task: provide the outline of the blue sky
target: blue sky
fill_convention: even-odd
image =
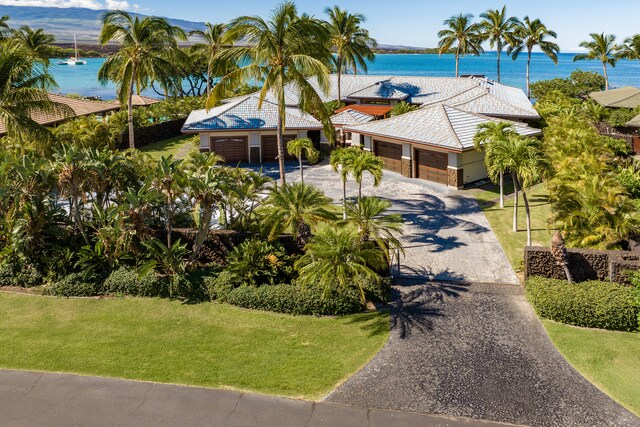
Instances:
[[[299,10],[322,17],[324,7],[336,4],[351,11],[364,13],[368,19],[367,27],[379,43],[431,47],[437,44],[436,33],[442,28],[442,21],[450,16],[461,12],[478,14],[489,8],[497,8],[506,3],[509,14],[521,17],[526,15],[539,18],[559,35],[558,42],[564,51],[576,51],[581,40],[587,39],[590,32],[604,32],[616,34],[620,40],[640,31],[640,0],[522,0],[506,1],[442,0],[297,0]],[[239,15],[252,14],[267,16],[279,1],[273,0],[80,0],[0,0],[0,4],[27,5],[105,7],[125,7],[145,13],[197,21],[225,22]]]

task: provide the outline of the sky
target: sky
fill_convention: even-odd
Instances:
[[[590,32],[603,32],[615,34],[620,40],[640,32],[640,0],[516,0],[512,1],[440,0],[296,0],[299,10],[319,17],[324,15],[323,11],[326,6],[337,5],[350,11],[362,13],[367,17],[366,27],[379,43],[420,47],[435,47],[437,43],[437,33],[441,28],[444,19],[462,12],[477,15],[488,9],[496,9],[506,4],[509,15],[520,17],[528,16],[538,18],[551,29],[558,33],[558,43],[564,52],[574,52],[580,50],[579,43],[587,39]],[[77,0],[0,0],[0,5],[16,5],[103,8],[122,8],[142,13],[196,21],[225,22],[239,15],[258,15],[266,17],[277,4],[278,0]]]

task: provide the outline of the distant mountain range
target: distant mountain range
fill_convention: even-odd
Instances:
[[[64,8],[21,6],[6,6],[0,5],[0,16],[8,15],[10,19],[9,23],[14,29],[25,24],[33,28],[41,28],[55,36],[58,43],[68,43],[72,41],[75,33],[79,44],[86,45],[96,44],[101,27],[100,17],[107,10],[98,10],[83,8]],[[195,22],[171,18],[167,18],[171,24],[182,28],[186,31],[204,28],[204,22]],[[388,45],[379,45],[378,49],[387,51],[402,50],[421,50],[422,48]],[[141,14],[132,13],[131,15],[146,16]]]

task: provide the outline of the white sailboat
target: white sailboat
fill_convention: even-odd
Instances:
[[[79,65],[86,65],[87,61],[80,58],[78,54],[76,35],[74,33],[74,46],[75,56],[70,56],[67,60],[58,62],[58,65],[68,65],[72,66]]]

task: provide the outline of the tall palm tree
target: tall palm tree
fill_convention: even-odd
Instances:
[[[21,141],[23,135],[29,135],[37,139],[46,139],[51,137],[50,132],[31,118],[34,113],[47,113],[65,116],[69,116],[73,113],[68,106],[52,102],[49,98],[46,89],[55,86],[55,81],[48,72],[40,67],[34,66],[34,62],[17,43],[0,43],[0,122],[4,124],[9,137]]]
[[[365,172],[371,174],[374,180],[373,185],[377,187],[381,182],[383,175],[383,160],[371,152],[357,149],[357,153],[351,161],[351,172],[358,186],[358,198],[362,198],[362,182]]]
[[[56,38],[51,34],[46,33],[43,29],[38,29],[34,30],[27,26],[22,26],[13,32],[13,39],[35,60],[40,62],[46,66],[49,65],[49,51]]]
[[[439,54],[448,53],[453,47],[455,50],[455,61],[456,65],[455,72],[455,76],[459,78],[459,59],[466,54],[478,55],[483,52],[481,44],[482,42],[479,32],[479,28],[478,24],[472,23],[473,14],[462,14],[453,16],[442,23],[449,28],[447,28],[438,32],[438,36],[440,40],[438,44],[439,48]]]
[[[590,33],[591,41],[584,41],[580,43],[580,47],[587,49],[588,53],[575,55],[572,61],[589,60],[598,60],[602,63],[605,82],[605,90],[609,90],[609,82],[607,69],[607,65],[615,67],[618,57],[619,46],[615,43],[616,39],[616,35],[601,33]]]
[[[347,201],[346,184],[349,176],[352,172],[352,166],[354,158],[358,153],[355,148],[348,148],[340,147],[342,148],[337,148],[332,151],[330,157],[330,164],[335,172],[339,172],[342,181],[343,193],[343,219],[347,220]]]
[[[507,53],[511,55],[514,61],[518,58],[519,54],[523,51],[527,51],[526,80],[528,97],[531,98],[530,81],[530,68],[532,52],[536,45],[545,54],[557,65],[558,61],[558,54],[560,50],[558,45],[548,40],[550,38],[557,38],[556,32],[550,30],[538,19],[531,20],[527,15],[523,20],[517,24],[514,30],[514,38],[513,43],[508,48]]]
[[[2,41],[11,34],[11,29],[8,23],[9,19],[9,16],[5,15],[4,16],[0,16],[0,42]]]
[[[631,60],[640,60],[640,34],[637,34],[624,40],[624,43],[620,46],[619,55],[620,58]]]
[[[154,81],[169,82],[175,73],[172,60],[178,51],[177,46],[177,39],[186,40],[186,35],[182,29],[171,25],[163,18],[133,16],[124,11],[112,11],[104,14],[102,19],[103,25],[98,41],[103,45],[114,41],[120,45],[118,51],[110,56],[102,65],[98,73],[98,79],[103,85],[112,80],[116,82],[118,98],[122,104],[127,103],[128,117],[129,147],[135,148],[132,98],[135,88],[139,94],[141,90],[146,88]]]
[[[264,204],[262,210],[269,233],[271,239],[277,238],[284,231],[291,230],[298,244],[302,249],[311,236],[311,225],[323,221],[330,221],[336,218],[331,208],[331,200],[320,190],[316,187],[301,183],[291,183],[280,187],[274,186]]]
[[[500,196],[500,208],[504,208],[504,173],[506,172],[504,164],[496,162],[491,153],[495,145],[503,142],[508,138],[510,134],[515,132],[515,128],[512,124],[504,122],[489,122],[478,125],[477,132],[473,139],[476,150],[485,152],[485,164],[490,179],[495,182],[496,178],[499,182]]]
[[[501,9],[489,10],[479,16],[483,19],[479,24],[481,33],[484,39],[489,41],[491,48],[496,48],[497,56],[497,81],[501,82],[501,54],[504,46],[513,44],[514,40],[514,30],[519,21],[514,17],[508,17],[506,13],[506,5]]]
[[[221,23],[213,24],[206,22],[204,30],[195,30],[190,32],[189,35],[199,37],[203,42],[199,43],[193,45],[193,49],[206,55],[208,59],[207,68],[207,83],[206,92],[209,97],[211,88],[211,80],[214,75],[222,75],[226,73],[226,66],[223,61],[220,61],[218,57],[220,52],[226,47],[223,41],[223,36],[227,25]]]
[[[360,26],[367,20],[363,14],[351,14],[347,10],[341,9],[337,6],[331,7],[326,7],[325,12],[329,18],[327,23],[331,38],[331,44],[336,53],[334,61],[336,66],[338,90],[338,100],[341,100],[341,76],[344,71],[349,68],[357,69],[358,65],[366,74],[367,70],[367,60],[371,61],[376,58],[372,49],[378,43],[370,36],[368,31]]]
[[[292,140],[287,143],[287,150],[289,154],[297,157],[299,164],[301,182],[304,183],[304,179],[302,159],[303,154],[306,154],[307,158],[315,154],[317,151],[314,146],[312,141],[308,138],[297,138]]]
[[[308,79],[314,77],[323,92],[328,93],[329,87],[329,67],[331,55],[329,48],[329,34],[327,28],[321,21],[306,15],[299,16],[295,4],[287,0],[276,8],[268,21],[259,16],[242,16],[232,21],[229,25],[225,40],[243,42],[224,51],[219,58],[240,64],[245,64],[223,76],[212,89],[207,101],[207,108],[214,106],[230,92],[244,83],[261,82],[262,86],[259,97],[260,106],[269,93],[273,95],[279,111],[277,122],[277,146],[281,186],[285,184],[285,171],[284,167],[285,151],[283,132],[286,127],[286,114],[285,89],[293,90],[299,96],[299,105],[302,110],[315,115],[324,125],[327,131],[330,127],[329,114],[322,100]]]

